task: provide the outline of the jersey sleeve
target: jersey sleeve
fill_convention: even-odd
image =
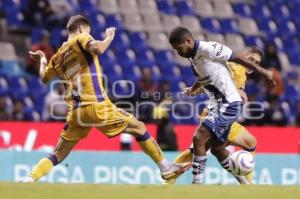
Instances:
[[[210,58],[216,59],[218,60],[227,62],[230,58],[233,53],[233,51],[228,47],[219,43],[215,42],[206,42],[204,47],[203,50],[207,52]]]
[[[245,86],[247,78],[246,74],[245,69],[240,68],[243,66],[241,66],[237,71],[238,74],[236,79],[235,80],[236,84],[239,89],[243,89],[244,91],[245,87]]]
[[[81,33],[83,34],[80,34],[77,40],[78,42],[85,51],[87,48],[88,43],[94,40],[94,39],[90,34],[86,33]]]
[[[229,62],[227,64],[229,67],[231,71],[231,74],[235,84],[238,89],[245,89],[245,85],[247,80],[246,72],[246,68],[241,65],[235,63]]]
[[[41,79],[45,82],[47,82],[53,79],[57,75],[54,69],[53,60],[53,56],[47,65],[45,69],[43,74],[41,74]]]

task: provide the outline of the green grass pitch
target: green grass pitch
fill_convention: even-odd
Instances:
[[[177,199],[181,198],[186,199],[263,199],[300,199],[300,187],[294,186],[220,186],[178,185],[165,186],[163,185],[124,185],[82,184],[45,184],[41,183],[33,184],[7,183],[0,183],[0,199],[136,199]]]

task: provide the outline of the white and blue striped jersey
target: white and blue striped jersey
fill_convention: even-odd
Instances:
[[[237,102],[241,102],[242,100],[233,81],[229,70],[226,63],[232,55],[232,50],[226,46],[215,42],[196,41],[194,52],[194,56],[189,59],[192,64],[193,70],[194,72],[199,78],[201,85],[209,97],[209,101],[208,108],[212,108],[218,105],[228,103]]]

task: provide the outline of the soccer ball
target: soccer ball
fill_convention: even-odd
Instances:
[[[250,153],[246,151],[242,150],[234,152],[230,155],[231,163],[231,168],[234,174],[238,175],[239,176],[244,176],[253,171],[255,165],[255,161],[253,155]]]

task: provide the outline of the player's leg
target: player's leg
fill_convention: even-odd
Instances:
[[[60,138],[57,145],[54,150],[53,153],[50,154],[46,157],[41,159],[33,169],[29,176],[25,181],[28,182],[33,182],[37,181],[42,177],[49,173],[55,165],[56,165],[62,162],[68,155],[72,149],[77,143],[79,141],[73,141],[75,142],[68,141],[62,138]]]
[[[194,145],[193,152],[193,160],[192,164],[193,170],[193,183],[196,184],[202,184],[204,179],[204,173],[206,165],[207,158],[206,153],[206,145],[208,141],[211,137],[210,129],[204,122],[204,125],[199,126],[196,131],[193,138],[193,147]]]
[[[242,125],[237,122],[234,122],[231,127],[228,137],[228,142],[229,140],[230,145],[237,146],[243,148],[243,149],[252,152],[250,151],[255,151],[256,146],[257,142],[256,138]]]
[[[53,152],[46,157],[41,159],[34,168],[26,180],[28,182],[36,181],[48,173],[49,173],[52,168],[56,165],[62,162],[68,155],[72,149],[78,142],[81,139],[87,136],[89,131],[91,127],[83,127],[78,124],[78,115],[87,112],[88,107],[81,107],[70,111],[69,111],[65,125],[62,131],[58,142]],[[84,117],[88,119],[88,116]]]
[[[99,121],[101,125],[95,127],[109,137],[117,136],[121,133],[128,133],[133,135],[143,151],[157,164],[160,169],[162,173],[163,178],[167,179],[179,173],[186,171],[191,165],[190,163],[177,165],[170,162],[166,160],[163,153],[155,140],[147,130],[145,124],[137,119],[132,115],[122,109],[116,107],[111,103],[107,103],[105,107],[102,105],[98,107],[94,106],[95,111],[97,116],[97,121]]]
[[[190,148],[182,152],[175,158],[174,162],[176,163],[180,163],[191,162],[193,158],[193,144],[191,144]],[[206,117],[208,113],[208,109],[206,107],[202,112],[200,116],[200,121],[202,122],[205,117]],[[208,144],[206,147],[207,151],[210,147]]]
[[[176,164],[174,164],[165,159],[164,155],[156,141],[150,134],[147,130],[143,122],[140,121],[133,117],[130,121],[127,128],[123,131],[131,134],[135,137],[141,148],[158,166],[162,172],[162,176],[164,179],[168,179],[172,177],[177,174],[181,173],[185,171],[190,167],[190,163],[180,165]]]
[[[188,149],[182,152],[175,158],[174,162],[176,163],[180,163],[191,162],[193,158],[193,154],[192,149]]]
[[[242,148],[245,150],[250,152],[254,156],[255,156],[255,152],[257,141],[255,137],[244,127],[240,124],[236,122],[232,125],[228,138],[230,146],[231,145],[237,146]],[[253,179],[253,172],[250,172],[250,173],[246,175],[246,177],[249,183],[252,183]]]
[[[192,144],[189,149],[186,150],[182,152],[175,158],[174,162],[177,163],[181,163],[192,162],[193,158],[193,144]],[[169,179],[164,181],[163,184],[175,184],[177,179],[183,174],[179,174]],[[208,151],[209,150],[211,146],[209,142],[206,145],[206,151]]]
[[[194,153],[193,160],[193,183],[203,183],[204,172],[206,165],[207,158],[206,157],[206,146],[209,142],[212,137],[214,137],[219,140],[225,142],[227,138],[231,124],[237,119],[240,110],[241,102],[233,103],[228,106],[228,105],[220,107],[216,107],[213,109],[207,110],[206,116],[202,114],[204,116],[200,119],[203,120],[202,124],[197,130],[194,136],[193,140],[194,150],[193,155]],[[224,160],[227,154],[225,150],[222,152],[226,154],[221,154],[219,158]]]
[[[192,162],[193,158],[193,144],[191,144],[190,148],[182,152],[176,157],[174,161],[175,163],[179,163]],[[182,175],[180,174],[179,174],[169,179],[164,181],[163,184],[175,184],[177,179],[178,178]],[[206,107],[202,112],[200,116],[200,121],[202,122],[208,114],[209,111]],[[206,147],[207,151],[210,147],[208,144]]]
[[[225,147],[229,144],[226,142],[221,142],[216,139],[212,139],[211,141],[210,139],[211,147],[211,152],[217,159],[223,168],[234,176],[240,184],[250,184],[244,176],[239,176],[233,173],[232,168],[232,163],[230,157],[230,153]]]
[[[188,149],[182,152],[175,158],[174,162],[177,163],[183,163],[192,162],[193,156],[192,148]],[[163,184],[175,184],[177,179],[178,178],[182,175],[180,174],[174,176],[173,177],[163,181]]]
[[[217,159],[225,170],[228,170],[230,167],[229,157],[230,153],[225,147],[227,146],[227,143],[225,142],[221,142],[215,139],[211,139],[210,141],[211,145],[211,152]]]
[[[254,156],[255,156],[255,152],[257,141],[255,137],[248,131],[244,128],[244,129],[243,133],[239,134],[239,136],[237,136],[235,140],[232,144],[235,145],[242,147],[244,150],[248,151]],[[252,185],[253,181],[253,171],[252,171],[246,175],[246,178]]]
[[[191,144],[190,148],[182,152],[175,158],[174,162],[176,163],[180,163],[191,162],[193,159],[193,144]],[[164,181],[164,184],[175,184],[177,179],[178,178],[179,178],[181,174],[179,174],[169,179]],[[203,121],[208,114],[208,109],[204,109],[202,113],[201,114],[200,118],[201,122]],[[208,142],[206,145],[206,152],[210,147],[209,143]]]
[[[242,148],[247,151],[252,152],[253,152],[254,155],[255,153],[257,141],[255,137],[245,128],[242,126],[240,127],[242,127],[232,139],[229,139],[230,145],[237,146]]]
[[[111,103],[108,103],[100,107],[94,106],[97,117],[97,121],[98,119],[101,124],[95,127],[109,137],[113,137],[118,135],[124,132],[134,135],[136,139],[144,152],[151,157],[154,162],[158,163],[165,159],[162,152],[155,141],[147,130],[143,122],[138,121],[135,117],[124,110],[117,107]]]
[[[213,155],[215,155],[218,160],[224,169],[234,175],[239,182],[244,184],[248,183],[245,177],[243,176],[236,176],[232,171],[232,165],[229,152],[225,147],[227,146],[228,142],[228,136],[231,129],[232,124],[235,122],[240,114],[242,105],[240,102],[235,102],[225,106],[221,106],[220,110],[218,112],[218,117],[215,117],[213,121],[214,128],[212,130],[213,135],[214,135],[210,141],[211,145],[211,151]],[[212,122],[205,120],[204,123],[206,122],[209,124]]]
[[[147,130],[145,124],[142,122],[133,117],[129,123],[127,128],[123,131],[133,135],[143,151],[152,158],[152,160],[156,163],[158,163],[164,159],[163,153],[162,152],[155,140],[150,134]]]

